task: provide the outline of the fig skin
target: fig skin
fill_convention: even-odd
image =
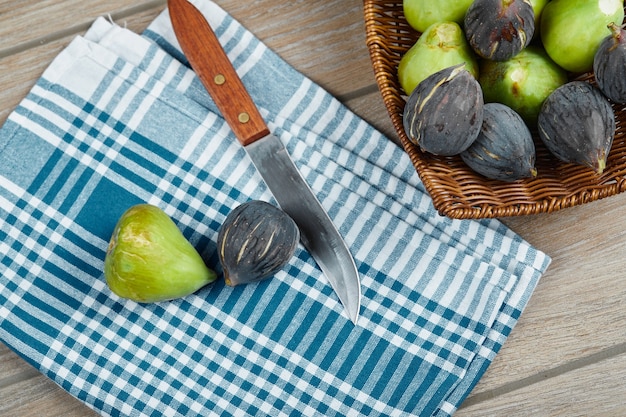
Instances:
[[[420,83],[410,95],[405,105],[403,117],[403,125],[408,138],[424,151],[437,155],[446,156],[456,155],[468,148],[477,137],[482,123],[484,102],[482,91],[478,82],[462,65],[444,69],[430,76]]]
[[[533,8],[534,14],[534,21],[535,25],[534,38],[536,38],[539,33],[541,16],[544,8],[549,1],[550,0],[529,0]]]
[[[199,254],[168,215],[159,208],[149,204],[138,204],[128,209],[120,218],[114,230],[105,256],[104,269],[105,278],[108,286],[116,295],[141,303],[150,303],[170,300],[186,296],[214,281],[217,277],[214,271],[208,268]]]
[[[474,77],[478,77],[478,64],[475,56],[467,42],[460,26],[454,22],[440,22],[432,25],[424,32],[413,46],[402,56],[397,69],[399,82],[408,96],[420,82],[437,71],[460,64],[465,64],[467,69]]]
[[[600,44],[605,37],[610,34],[607,25],[612,22],[620,25],[624,18],[624,0],[552,0],[547,3],[542,12],[540,32],[542,43],[548,54],[562,68],[573,73],[583,73],[592,70],[594,56]]]
[[[536,126],[538,114],[544,101],[554,90],[568,81],[568,73],[553,62],[544,50],[538,46],[531,45],[509,60],[499,62],[486,60],[481,63],[479,81],[483,89],[485,102],[498,102],[508,106],[518,113],[530,127]]]
[[[515,56],[529,44],[533,37],[535,29],[535,16],[532,4],[527,0],[475,0],[468,9],[464,21],[465,32],[468,42],[477,55],[483,58],[498,61],[506,60]]]
[[[589,83],[581,81],[572,81],[558,88],[546,99],[538,116],[538,130],[539,136],[550,152],[563,162],[571,163],[586,166],[592,169],[599,175],[603,172],[606,166],[608,155],[614,138],[616,125],[615,117],[612,107],[600,90]]]
[[[613,23],[608,24],[612,34],[606,37],[601,43],[594,57],[594,75],[597,83],[601,91],[610,99],[615,103],[626,104],[626,31]]]
[[[218,255],[223,268],[226,284],[233,287],[239,285],[262,281],[269,278],[285,266],[293,255],[300,237],[300,232],[294,220],[281,209],[266,202],[258,200],[252,200],[239,206],[229,213],[218,232]]]
[[[406,20],[412,28],[421,33],[425,32],[430,25],[443,22],[450,21],[462,24],[467,10],[473,0],[440,0],[436,1],[430,0],[403,0],[403,10]]]
[[[487,103],[484,107],[484,115],[481,130],[476,140],[467,150],[460,154],[461,159],[474,171],[488,178],[509,182],[524,178],[535,177],[537,173],[535,166],[536,157],[534,144],[531,133],[522,118],[512,108],[500,103]]]

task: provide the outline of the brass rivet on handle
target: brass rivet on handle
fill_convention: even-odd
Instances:
[[[248,122],[250,119],[249,113],[243,112],[239,114],[238,117],[239,122],[244,124]]]
[[[224,75],[220,74],[218,74],[214,77],[214,81],[216,85],[221,85],[225,83],[225,79]]]

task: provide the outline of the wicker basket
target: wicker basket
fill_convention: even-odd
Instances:
[[[537,155],[536,167],[539,173],[536,178],[516,181],[512,183],[490,180],[474,172],[461,161],[460,157],[439,157],[423,152],[407,138],[402,125],[402,116],[406,98],[397,79],[396,70],[400,58],[415,42],[419,36],[407,23],[403,15],[402,1],[364,0],[364,11],[366,30],[366,39],[378,86],[386,107],[403,146],[431,197],[438,213],[454,218],[485,218],[515,216],[549,212],[586,203],[623,192],[626,188],[626,106],[614,106],[617,126],[614,142],[607,162],[607,167],[601,176],[596,175],[591,169],[561,162],[551,155],[539,140],[535,140]],[[593,74],[589,73],[575,78],[594,83]]]

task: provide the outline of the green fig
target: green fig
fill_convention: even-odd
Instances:
[[[549,1],[550,0],[530,0],[534,13],[535,28],[533,36],[533,39],[539,39],[540,28],[541,16],[544,8]]]
[[[529,46],[514,57],[508,60],[500,62],[485,60],[481,63],[479,81],[483,90],[485,102],[496,102],[504,104],[510,107],[520,115],[529,126],[533,127],[536,123],[539,112],[544,101],[554,90],[568,81],[568,73],[553,62],[541,47],[535,46]]]
[[[114,229],[105,257],[104,272],[107,284],[114,293],[123,298],[127,298],[142,303],[146,303],[170,300],[188,295],[217,279],[216,273],[207,267],[199,254],[168,215],[158,207],[148,204],[138,204],[128,209],[120,218]]]
[[[453,21],[459,24],[463,22],[465,14],[473,0],[440,0],[436,1],[430,0],[403,0],[403,12],[409,25],[419,32],[424,32],[427,28],[433,24],[448,21]]]
[[[476,57],[466,41],[464,33],[459,25],[454,22],[444,22],[431,25],[418,40],[406,53],[401,59],[398,66],[398,79],[406,94],[409,95],[421,81],[440,70],[461,64],[465,64],[465,68],[476,78],[478,77],[478,65]]]
[[[620,26],[624,18],[624,0],[552,0],[546,4],[543,10],[541,20],[541,39],[547,52],[556,63],[568,71],[576,73],[588,72],[592,69],[594,56],[602,40],[612,32],[606,26],[612,22]]]

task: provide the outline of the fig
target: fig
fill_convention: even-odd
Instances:
[[[534,142],[530,131],[519,114],[509,107],[500,103],[486,103],[484,107],[484,115],[480,132],[476,140],[467,150],[460,154],[461,159],[473,170],[487,178],[510,182],[515,180],[536,176],[535,160],[536,158]]]
[[[594,56],[600,44],[605,37],[610,34],[607,25],[612,22],[620,25],[624,18],[624,0],[552,0],[543,8],[540,31],[542,42],[547,53],[557,64],[566,70],[575,73],[589,72],[592,68]]]
[[[270,277],[284,267],[293,255],[299,241],[300,233],[295,221],[281,209],[269,203],[257,200],[253,200],[239,206],[228,214],[218,233],[218,256],[223,267],[226,285],[233,286],[261,281]]]
[[[217,274],[207,267],[199,254],[178,228],[172,219],[158,207],[148,204],[139,204],[131,207],[122,214],[115,227],[105,256],[104,269],[105,278],[108,286],[118,296],[142,303],[149,303],[170,300],[188,295],[216,280]]]
[[[608,26],[612,33],[601,42],[600,46],[595,55],[593,68],[596,81],[600,89],[608,98],[617,103],[626,104],[626,31],[611,22]]]
[[[437,72],[427,78],[418,85],[408,98],[403,115],[403,125],[408,138],[424,151],[438,155],[447,156],[456,155],[468,148],[477,136],[482,122],[483,112],[483,94],[477,80],[461,64]]]
[[[428,0],[403,0],[403,13],[409,25],[417,31],[421,33],[425,32],[427,28],[433,24],[449,21],[462,24],[466,11],[473,0],[440,0],[436,1]]]
[[[475,0],[468,9],[464,21],[464,26],[467,39],[472,49],[482,58],[498,61],[506,60],[515,56],[529,44],[534,34],[535,25],[533,5],[527,0]]]
[[[534,33],[531,42],[536,42],[534,43],[540,44],[540,33],[541,17],[543,10],[545,6],[550,0],[530,0],[531,5],[533,6],[534,16]]]
[[[475,57],[465,38],[463,31],[457,23],[451,22],[442,22],[430,26],[420,37],[417,41],[402,57],[397,69],[399,82],[408,96],[420,82],[437,71],[460,64],[465,64],[467,70],[476,77],[478,76],[478,65]]]
[[[597,174],[601,174],[605,168],[608,155],[614,138],[616,123],[612,107],[600,90],[587,82],[581,81],[572,81],[558,88],[545,100],[538,117],[538,130],[539,136],[550,152],[562,161],[587,166],[594,170]]]
[[[534,33],[535,37],[539,32],[541,16],[542,13],[544,8],[549,1],[550,0],[530,0],[530,2],[533,8],[534,16],[535,31]]]
[[[485,102],[499,102],[510,107],[520,115],[529,126],[535,127],[538,114],[544,101],[554,90],[568,81],[568,73],[552,61],[544,50],[538,46],[531,45],[520,52],[517,56],[505,61],[495,61],[485,60],[481,63],[479,81],[483,89]]]

